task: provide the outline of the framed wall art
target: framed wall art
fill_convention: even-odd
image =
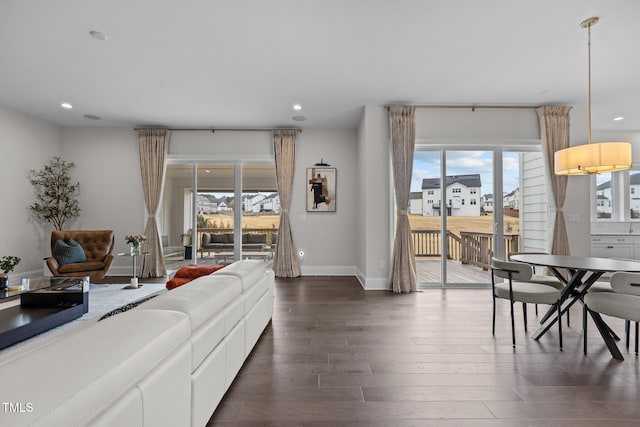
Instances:
[[[307,187],[306,208],[307,212],[336,212],[336,201],[337,173],[336,168],[328,167],[316,167],[307,168]]]

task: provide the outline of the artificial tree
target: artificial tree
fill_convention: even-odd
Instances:
[[[31,170],[29,176],[30,181],[33,187],[36,200],[29,208],[36,219],[44,223],[51,223],[57,231],[62,229],[66,221],[79,216],[81,210],[77,198],[79,191],[80,183],[72,183],[69,171],[75,166],[73,162],[68,162],[56,156],[40,170]]]

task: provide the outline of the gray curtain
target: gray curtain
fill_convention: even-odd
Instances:
[[[297,130],[273,130],[273,138],[276,168],[277,187],[281,205],[281,210],[278,235],[273,262],[273,269],[276,277],[299,277],[301,274],[299,261],[291,230],[289,211],[291,203],[295,165],[295,150],[297,134]]]
[[[398,213],[393,252],[393,261],[391,279],[392,288],[394,293],[415,292],[417,280],[416,273],[415,255],[408,216],[408,210],[415,143],[415,107],[403,106],[391,106],[389,111],[392,151],[392,161],[395,195]]]
[[[544,106],[536,109],[538,115],[544,156],[547,163],[550,175],[553,198],[555,203],[554,226],[551,253],[558,255],[570,255],[570,250],[564,215],[564,206],[566,194],[568,177],[554,174],[554,153],[561,149],[569,148],[569,113],[572,107],[566,106]]]
[[[166,157],[168,150],[170,131],[166,129],[140,129],[138,132],[141,174],[146,208],[148,217],[144,233],[148,239],[142,246],[143,252],[149,252],[149,254],[141,257],[141,277],[163,277],[167,275],[163,254],[162,244],[157,225],[156,217],[162,194],[162,187],[165,175],[166,165]]]

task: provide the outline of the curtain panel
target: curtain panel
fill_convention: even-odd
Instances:
[[[393,292],[397,293],[414,292],[417,288],[415,255],[408,216],[408,210],[415,144],[415,107],[405,106],[391,106],[389,112],[392,152],[392,163],[396,203],[398,212],[393,251],[391,282]]]
[[[163,277],[167,275],[163,254],[162,243],[159,234],[156,217],[162,194],[162,189],[165,176],[167,155],[170,135],[170,131],[166,129],[140,129],[138,132],[141,174],[146,208],[148,217],[144,232],[147,238],[142,247],[143,252],[149,252],[149,254],[141,257],[141,277]]]
[[[558,255],[570,255],[570,250],[564,215],[564,206],[566,195],[568,177],[554,174],[555,167],[554,156],[555,152],[569,147],[569,113],[572,107],[566,106],[544,106],[536,109],[539,120],[540,131],[542,142],[542,148],[550,176],[552,194],[555,205],[554,226],[551,253]]]
[[[295,154],[297,134],[297,130],[273,130],[273,136],[276,170],[277,188],[280,199],[281,209],[278,237],[275,249],[273,263],[273,269],[276,277],[299,277],[301,273],[299,261],[293,239],[290,223],[289,211],[291,204],[295,166]]]

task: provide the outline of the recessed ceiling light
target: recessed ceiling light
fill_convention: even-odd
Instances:
[[[106,41],[108,38],[108,36],[102,32],[93,30],[94,31],[90,31],[90,35],[95,39],[102,41]]]
[[[302,110],[302,106],[299,104],[295,104],[294,106],[293,104],[293,109],[297,111],[298,111]]]
[[[297,121],[305,121],[307,118],[305,116],[301,116],[297,115],[299,116],[294,116],[293,115],[292,120]]]
[[[86,114],[82,116],[88,119],[95,120],[101,120],[101,117],[94,115],[88,114]]]
[[[61,107],[67,109],[72,109],[73,107],[71,103],[67,102],[64,102],[60,104]]]
[[[616,117],[612,120],[616,121],[620,121],[624,120],[624,117],[620,116]]]

